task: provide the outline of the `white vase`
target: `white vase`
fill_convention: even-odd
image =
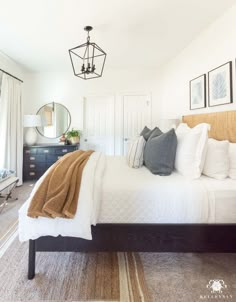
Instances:
[[[28,127],[25,133],[25,141],[27,145],[35,145],[37,141],[37,136],[36,129],[32,127],[29,128]]]
[[[80,142],[78,141],[80,141],[78,136],[76,137],[72,137],[70,138],[71,144],[74,144],[72,145],[77,144]]]

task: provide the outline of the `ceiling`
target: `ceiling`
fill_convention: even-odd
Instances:
[[[143,68],[155,68],[166,62],[175,56],[207,26],[234,4],[236,0],[122,0],[17,0],[0,0],[0,50],[31,71],[37,72],[44,71],[66,71],[71,69],[68,53],[68,49],[85,42],[86,34],[83,29],[85,25],[91,25],[95,28],[91,33],[91,39],[108,53],[106,67],[115,68],[135,68],[141,72]]]

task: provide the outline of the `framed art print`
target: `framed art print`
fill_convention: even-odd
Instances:
[[[190,109],[192,110],[196,109],[205,108],[206,106],[206,74],[204,74],[190,81]]]
[[[208,72],[208,102],[210,107],[215,106],[232,103],[233,99],[232,84],[232,61],[231,61],[216,68]]]

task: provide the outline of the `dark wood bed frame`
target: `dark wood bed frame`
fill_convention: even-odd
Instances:
[[[234,224],[99,224],[92,228],[92,234],[93,240],[87,240],[71,237],[64,237],[60,236],[56,237],[47,236],[38,238],[39,239],[29,241],[29,255],[28,278],[33,279],[35,275],[35,268],[36,252],[44,252],[48,251],[55,252],[82,252],[117,251],[150,252],[236,252],[236,223]],[[228,140],[236,144],[236,111],[227,111],[225,112],[217,112],[206,114],[183,116],[183,122],[187,123],[189,127],[193,127],[200,123],[210,123],[211,129],[208,136],[220,140]]]
[[[38,238],[39,239],[29,241],[29,256],[28,279],[33,279],[35,275],[36,252],[115,252],[126,252],[130,251],[135,252],[236,252],[236,224],[99,224],[92,227],[92,234],[93,240],[88,240],[72,237],[64,237],[60,236],[56,237],[47,236]]]

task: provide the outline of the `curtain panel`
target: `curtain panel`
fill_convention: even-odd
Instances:
[[[1,144],[0,153],[0,168],[4,168],[13,170],[16,172],[16,176],[20,178],[19,179],[18,185],[22,184],[23,151],[23,116],[22,93],[22,83],[19,81],[4,73],[3,73],[2,77],[0,93],[0,140]]]

